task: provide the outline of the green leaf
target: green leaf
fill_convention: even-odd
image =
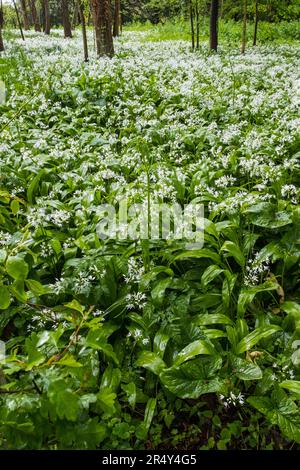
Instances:
[[[9,288],[11,292],[20,302],[25,303],[27,302],[27,294],[24,289],[24,281],[22,280],[15,280],[12,285],[9,286]]]
[[[187,345],[183,350],[179,352],[175,360],[174,365],[178,366],[179,365],[194,357],[194,356],[202,354],[207,355],[212,355],[216,354],[216,352],[213,346],[210,342],[203,340],[197,340]]]
[[[300,381],[291,380],[287,380],[280,383],[280,387],[284,388],[296,394],[300,395]]]
[[[292,214],[284,211],[278,211],[278,206],[269,202],[262,202],[255,205],[248,207],[244,212],[250,215],[250,219],[253,224],[265,228],[274,229],[282,227],[292,223]]]
[[[80,400],[78,396],[69,389],[68,389],[64,380],[59,379],[50,383],[48,390],[49,401],[55,406],[55,410],[57,415],[60,419],[66,419],[70,421],[76,421],[80,405]]]
[[[262,379],[262,371],[259,366],[251,362],[241,358],[235,356],[231,356],[230,359],[232,369],[229,373],[233,372],[238,378],[245,381],[250,380],[258,380]]]
[[[20,206],[19,201],[15,199],[13,200],[12,201],[10,205],[11,210],[13,214],[13,215],[17,215],[18,211],[19,213]]]
[[[172,282],[172,278],[165,278],[165,279],[158,281],[153,289],[152,288],[151,295],[152,299],[155,304],[159,306],[162,304],[165,298],[165,292],[167,288],[171,286]]]
[[[44,286],[39,282],[35,280],[29,279],[25,280],[25,282],[28,289],[36,296],[40,296],[49,293],[50,289],[46,286]]]
[[[193,318],[193,323],[197,325],[214,325],[219,324],[230,325],[233,323],[231,319],[227,316],[223,314],[200,314],[194,317]]]
[[[238,300],[238,314],[241,315],[245,313],[248,306],[248,305],[252,303],[256,295],[261,292],[265,292],[275,290],[279,289],[278,288],[278,284],[272,281],[268,281],[258,286],[248,287],[244,287],[241,291]]]
[[[201,278],[201,283],[202,287],[205,287],[223,272],[225,271],[218,266],[216,265],[211,265],[205,270]]]
[[[237,354],[241,354],[244,352],[249,350],[256,344],[261,340],[268,337],[273,334],[282,331],[280,327],[276,325],[270,325],[266,326],[257,328],[245,337],[237,344],[236,351]]]
[[[117,394],[113,393],[108,389],[104,389],[97,393],[97,402],[104,413],[113,414],[115,413],[115,401]]]
[[[167,334],[160,330],[160,331],[157,332],[154,338],[153,345],[153,352],[157,354],[163,359],[164,354],[168,343],[170,338],[169,337]]]
[[[74,299],[70,302],[66,304],[65,303],[65,308],[66,307],[72,310],[75,310],[83,314],[85,307],[81,305],[78,301]]]
[[[228,253],[230,255],[229,256],[233,257],[240,266],[243,267],[245,266],[245,258],[241,250],[238,245],[230,241],[226,241],[222,246],[220,251],[224,251]]]
[[[185,251],[175,256],[174,261],[175,261],[193,258],[197,259],[206,258],[211,259],[214,263],[218,265],[221,264],[221,259],[219,255],[215,252],[212,251],[208,249],[204,249],[198,250],[193,250]]]
[[[7,259],[6,266],[6,270],[7,272],[13,279],[18,280],[25,280],[27,277],[29,270],[28,264],[24,261],[24,259],[18,256],[12,256]]]
[[[136,386],[134,382],[131,382],[127,384],[122,384],[122,388],[123,390],[126,394],[128,402],[132,409],[134,409],[135,408],[137,395],[136,390]]]
[[[10,293],[8,287],[4,286],[0,286],[0,310],[4,310],[7,309],[10,305]]]
[[[160,376],[161,382],[175,395],[180,398],[190,398],[194,399],[198,398],[203,394],[219,392],[223,390],[225,385],[221,378],[217,376],[216,372],[222,367],[222,360],[219,356],[214,358],[198,358],[178,366],[174,366],[168,369],[163,370]]]
[[[166,367],[166,365],[164,361],[158,355],[153,352],[149,351],[143,351],[139,356],[136,362],[136,364],[150,370],[152,372],[157,375],[161,375],[160,374]]]

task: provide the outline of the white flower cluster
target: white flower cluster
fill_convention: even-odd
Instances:
[[[244,280],[245,285],[248,286],[254,286],[262,282],[263,279],[269,271],[270,267],[270,259],[268,258],[263,261],[263,262],[258,260],[258,254],[256,254],[255,258],[251,260],[248,260],[246,268],[246,274]]]
[[[229,408],[231,406],[237,407],[239,406],[243,406],[245,402],[244,398],[244,394],[243,396],[240,391],[238,395],[236,395],[232,392],[230,392],[229,397],[225,397],[223,394],[219,395],[219,398],[221,402],[225,408]]]

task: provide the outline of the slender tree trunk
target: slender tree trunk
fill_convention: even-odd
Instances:
[[[36,0],[29,0],[30,2],[30,7],[31,11],[32,19],[36,33],[41,31],[41,27],[39,19],[39,16],[37,12],[36,5]]]
[[[255,5],[255,18],[254,33],[253,42],[253,46],[256,46],[257,44],[257,35],[258,29],[259,17],[258,0],[256,0]]]
[[[191,32],[192,50],[196,49],[195,48],[195,39],[194,22],[194,17],[193,4],[193,0],[191,0],[189,1],[190,13],[190,18]]]
[[[19,28],[22,40],[25,41],[25,39],[23,31],[21,22],[18,9],[16,4],[15,1],[16,0],[13,0],[13,2],[14,8],[16,13],[17,21]]]
[[[4,51],[4,46],[2,32],[4,22],[3,9],[2,0],[1,0],[0,11],[0,52]]]
[[[242,42],[242,46],[241,50],[242,54],[244,54],[246,49],[247,31],[247,0],[244,0],[244,6],[243,23]]]
[[[211,4],[210,23],[210,50],[214,50],[217,51],[218,47],[218,22],[219,4],[219,0],[212,0]]]
[[[49,0],[43,0],[44,14],[44,33],[47,35],[51,34],[50,33],[51,28],[50,21],[50,13]]]
[[[84,13],[84,9],[81,0],[78,0],[77,4],[80,17],[81,24],[82,30],[83,43],[84,55],[84,61],[87,62],[88,62],[89,58],[88,49],[87,35],[86,30],[86,25]]]
[[[112,34],[112,30],[111,7],[110,0],[91,0],[93,14],[95,33],[97,54],[99,57],[106,56],[112,57],[114,55],[114,51]]]
[[[70,18],[68,4],[68,0],[61,0],[62,15],[62,19],[64,30],[64,34],[65,38],[72,38],[72,32]]]
[[[25,30],[29,30],[30,28],[30,24],[28,12],[27,7],[26,0],[20,0],[21,8],[23,17],[24,27]]]
[[[80,22],[81,24],[80,15],[80,10],[79,12],[80,7],[79,0],[77,0],[75,3],[74,11],[72,21],[72,27],[74,30],[79,23]]]
[[[199,0],[196,0],[196,5],[195,9],[196,17],[196,49],[199,49],[200,45],[200,23],[199,6]]]
[[[120,34],[120,9],[121,11],[120,4],[120,0],[115,0],[114,18],[113,31],[113,37],[118,37]]]
[[[224,10],[224,0],[221,0],[220,11],[220,18],[224,19],[223,18]]]

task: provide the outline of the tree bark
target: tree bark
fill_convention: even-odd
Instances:
[[[242,42],[242,46],[241,50],[242,54],[244,54],[246,49],[247,31],[247,0],[244,0],[244,6],[243,23]]]
[[[1,1],[0,16],[0,52],[4,51],[4,46],[2,32],[4,22],[3,11],[2,3]]]
[[[118,37],[120,34],[120,19],[121,9],[120,0],[115,0],[114,18],[113,31],[113,37]]]
[[[13,2],[14,8],[16,13],[17,21],[19,28],[22,40],[25,41],[25,39],[23,31],[21,22],[18,9],[16,4],[15,1],[16,0],[13,0]]]
[[[195,39],[194,22],[194,17],[193,4],[193,0],[191,0],[189,1],[190,13],[190,18],[191,32],[192,50],[196,49],[195,48]]]
[[[68,1],[66,0],[61,0],[62,15],[62,19],[64,30],[64,34],[65,38],[72,38],[72,32],[70,18],[68,5]]]
[[[36,33],[41,31],[41,27],[39,19],[39,16],[37,12],[36,5],[36,1],[34,0],[29,0],[30,2],[30,7],[31,11],[32,19]]]
[[[112,34],[112,30],[111,7],[110,0],[91,0],[95,32],[96,42],[96,48],[98,57],[108,56],[111,57],[114,55],[114,51]]]
[[[29,30],[30,28],[30,24],[28,12],[27,7],[26,0],[20,0],[21,7],[23,18],[24,28],[25,30]]]
[[[218,47],[218,22],[219,4],[219,0],[212,0],[211,4],[210,23],[210,50],[212,50],[217,51]]]
[[[50,13],[49,0],[43,0],[44,14],[44,33],[47,35],[51,34],[50,33],[51,26],[50,25]]]
[[[81,24],[82,30],[83,43],[84,55],[84,61],[87,62],[88,62],[89,58],[88,51],[88,46],[86,29],[86,25],[83,6],[81,0],[78,0],[77,4],[80,17]]]
[[[253,42],[253,46],[256,46],[257,44],[257,36],[258,28],[259,18],[258,1],[256,0],[255,5],[255,18],[254,33]]]
[[[200,20],[199,9],[199,5],[198,0],[196,0],[195,12],[196,14],[196,49],[199,50],[200,44]]]

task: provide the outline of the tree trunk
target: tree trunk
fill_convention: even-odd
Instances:
[[[50,25],[50,13],[49,0],[43,0],[44,14],[44,33],[47,35],[51,34],[50,33],[51,26]]]
[[[114,18],[113,31],[113,37],[118,37],[120,34],[120,13],[121,8],[120,4],[120,0],[115,0]]]
[[[72,38],[72,32],[70,18],[68,4],[68,0],[61,0],[62,14],[62,19],[64,30],[64,34],[65,38]]]
[[[80,6],[80,0],[77,0],[75,4],[74,11],[73,15],[72,24],[73,29],[75,29],[78,24],[81,23]]]
[[[2,3],[1,1],[0,16],[0,52],[4,51],[4,46],[2,32],[4,22],[3,11]]]
[[[218,47],[218,22],[219,4],[219,0],[212,0],[211,4],[210,25],[210,50],[212,50],[217,51]]]
[[[242,54],[244,54],[246,49],[247,31],[247,0],[244,0],[244,6],[243,23],[242,42],[242,46],[241,50]]]
[[[20,19],[19,12],[17,6],[15,2],[15,0],[13,0],[13,3],[16,14],[18,26],[19,26],[20,33],[23,41],[25,41],[24,33],[23,32],[22,25]]]
[[[80,18],[82,30],[83,43],[84,53],[84,61],[87,62],[88,62],[89,58],[88,51],[88,46],[86,29],[86,25],[84,13],[84,9],[81,0],[77,0],[79,1],[77,2]]]
[[[194,22],[194,17],[193,4],[193,0],[191,0],[189,1],[190,13],[190,18],[191,32],[192,50],[196,49],[195,48],[195,39]]]
[[[20,0],[22,13],[23,17],[24,27],[25,30],[29,30],[30,28],[30,24],[28,12],[27,7],[26,0]]]
[[[258,1],[256,0],[255,7],[255,18],[254,33],[253,42],[253,46],[256,46],[257,44],[257,36],[258,28],[259,18]]]
[[[200,20],[199,9],[199,5],[198,1],[200,0],[196,0],[196,5],[195,9],[196,17],[196,49],[198,50],[200,46]]]
[[[36,1],[34,0],[30,0],[30,7],[31,11],[32,19],[36,33],[41,31],[40,21],[39,20],[39,16],[37,12],[36,5]]]
[[[94,26],[95,30],[96,44],[97,55],[100,57],[107,56],[111,57],[114,55],[114,51],[112,34],[112,30],[111,7],[110,0],[91,0],[92,9],[93,13]]]

